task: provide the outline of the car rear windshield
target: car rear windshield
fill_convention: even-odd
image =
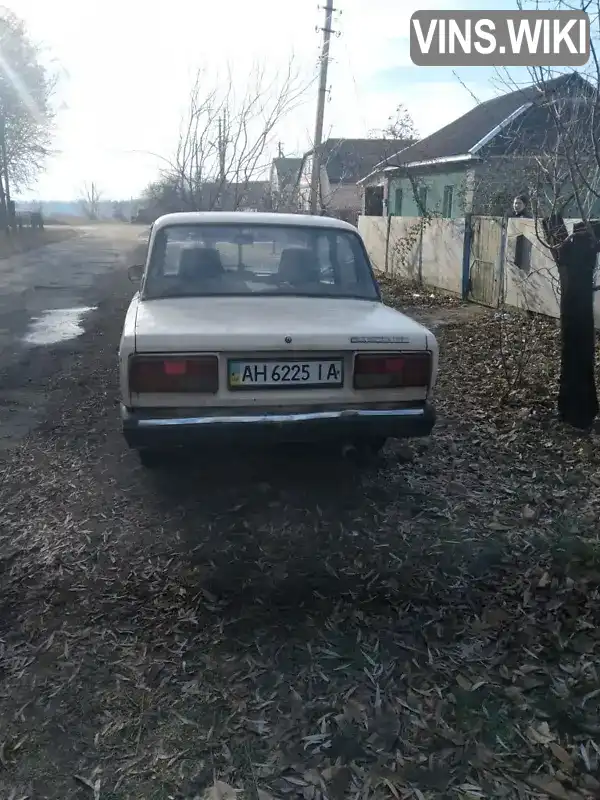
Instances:
[[[162,228],[156,235],[144,288],[144,298],[157,298],[181,296],[268,295],[331,297],[351,297],[371,300],[379,298],[377,288],[359,236],[353,232],[334,228],[301,226],[224,224],[220,225],[175,225]]]

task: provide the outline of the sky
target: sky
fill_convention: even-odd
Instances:
[[[221,82],[229,64],[237,90],[242,95],[254,63],[262,63],[267,81],[280,79],[292,55],[301,81],[308,85],[317,73],[324,12],[316,0],[173,0],[155,5],[147,0],[2,0],[4,4],[25,21],[31,38],[43,47],[43,58],[58,80],[55,102],[57,113],[54,150],[46,171],[21,199],[50,200],[77,199],[85,182],[95,181],[106,199],[127,199],[137,196],[175,151],[180,123],[195,74],[202,69],[207,88]],[[363,137],[384,126],[400,102],[409,110],[421,135],[429,134],[503,89],[492,71],[473,67],[454,71],[412,66],[409,56],[408,37],[410,15],[417,9],[485,8],[490,0],[335,0],[334,27],[338,35],[332,37],[324,136]],[[318,90],[314,80],[302,97],[302,104],[279,123],[266,162],[276,155],[275,141],[281,141],[285,155],[299,155],[311,146]],[[515,8],[514,0],[494,0],[493,8]]]

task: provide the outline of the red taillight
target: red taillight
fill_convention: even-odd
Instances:
[[[130,360],[129,377],[129,386],[131,393],[216,393],[218,389],[218,360],[216,356],[166,357],[149,356],[135,356]]]
[[[431,374],[431,353],[427,352],[418,353],[386,354],[359,354],[355,356],[354,371],[354,388],[358,389],[385,388],[405,388],[428,387],[430,382]]]

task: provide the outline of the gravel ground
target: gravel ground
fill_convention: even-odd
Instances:
[[[554,423],[556,328],[554,323],[472,309],[457,301],[386,282],[387,297],[437,328],[441,346],[440,421],[431,440],[389,448],[380,462],[362,474],[341,461],[317,462],[306,455],[229,453],[208,467],[188,465],[163,476],[147,475],[125,448],[118,430],[116,347],[132,284],[116,270],[82,338],[45,352],[46,368],[34,376],[47,398],[39,424],[2,465],[0,570],[0,798],[135,798],[306,798],[600,798],[600,666],[598,516],[600,477],[597,436],[577,437]]]

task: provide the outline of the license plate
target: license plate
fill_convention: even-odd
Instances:
[[[275,361],[249,361],[233,360],[229,362],[229,386],[233,389],[258,388],[313,387],[341,387],[343,383],[343,360]]]

